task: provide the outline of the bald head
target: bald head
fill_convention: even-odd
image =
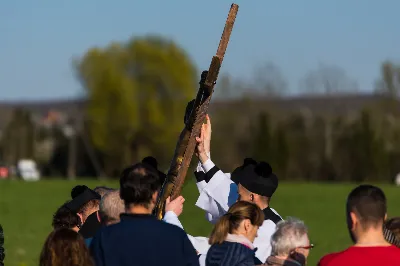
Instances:
[[[108,225],[112,224],[117,223],[120,221],[120,214],[125,212],[125,206],[123,201],[120,197],[119,189],[114,191],[108,192],[108,193],[104,195],[100,202],[100,209],[99,211],[102,224]]]

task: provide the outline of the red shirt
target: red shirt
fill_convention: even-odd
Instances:
[[[319,262],[318,266],[372,266],[376,266],[380,265],[385,266],[400,266],[400,248],[393,246],[379,247],[357,247],[353,246],[341,252],[329,254],[323,257]]]

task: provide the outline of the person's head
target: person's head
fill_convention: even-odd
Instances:
[[[304,257],[303,260],[307,258],[309,254],[309,250],[313,247],[310,243],[308,235],[308,230],[304,222],[300,220],[295,218],[290,217],[286,220],[284,220],[277,223],[276,229],[275,233],[271,237],[271,255],[280,257],[285,258],[294,258],[298,260],[299,256]]]
[[[93,266],[94,264],[83,238],[76,232],[72,230],[66,228],[62,228],[53,231],[49,234],[43,247],[40,256],[40,266]]]
[[[102,224],[107,225],[118,223],[120,220],[120,214],[125,212],[125,207],[124,202],[120,197],[120,193],[117,189],[116,191],[112,191],[104,195],[100,202],[100,211],[99,209],[100,220]]]
[[[158,192],[161,187],[161,183],[157,171],[152,167],[147,164],[142,163],[138,163],[123,170],[120,179],[120,196],[124,203],[127,210],[132,208],[137,207],[141,209],[146,209],[143,211],[151,213],[155,206],[157,200]]]
[[[84,222],[85,222],[88,217],[95,212],[99,210],[99,208],[100,200],[96,200],[91,200],[89,201],[85,204],[79,209],[78,214],[82,215],[82,218]]]
[[[78,185],[74,187],[73,187],[70,194],[71,194],[71,198],[73,199],[80,195],[81,194],[87,189],[90,189],[85,185]]]
[[[241,235],[245,236],[249,240],[253,242],[257,235],[257,231],[259,227],[263,224],[264,220],[264,215],[261,209],[256,205],[252,203],[244,201],[239,201],[234,204],[229,208],[228,212],[221,217],[216,224],[213,230],[209,239],[209,243],[212,244],[220,243],[224,242],[228,234]]]
[[[166,176],[163,172],[159,171],[158,166],[158,162],[155,158],[151,156],[148,156],[142,159],[142,163],[149,165],[155,169],[158,173],[158,174],[161,184],[163,184],[166,178]]]
[[[109,192],[114,191],[115,191],[115,189],[104,186],[97,186],[99,187],[95,187],[93,190],[97,193],[102,197]]]
[[[72,211],[67,207],[66,208],[67,203],[66,203],[59,208],[53,216],[52,225],[54,229],[66,228],[71,229],[75,231],[79,231],[80,227],[81,227],[82,223],[81,217],[76,213]]]
[[[251,192],[247,189],[241,184],[239,184],[238,187],[238,201],[245,201],[250,202],[255,204],[261,208],[263,208],[263,209],[269,205],[270,197],[262,196],[256,193]]]
[[[232,173],[232,180],[238,184],[238,201],[245,201],[252,202],[256,204],[262,209],[263,209],[269,206],[270,199],[275,192],[278,186],[278,180],[276,176],[272,171],[271,167],[268,163],[264,162],[260,162],[258,163],[254,160],[250,158],[245,158],[243,165],[235,169]]]
[[[79,185],[72,188],[71,195],[72,199],[69,203],[68,206],[71,210],[75,210],[82,218],[83,223],[85,223],[88,217],[99,209],[99,205],[101,196],[93,190],[84,185]]]
[[[353,241],[357,242],[358,238],[373,231],[383,233],[383,224],[386,218],[387,209],[386,202],[386,198],[384,192],[378,187],[370,185],[360,185],[351,191],[347,199],[346,209],[347,217],[347,223],[350,235]]]
[[[384,229],[384,234],[385,240],[391,244],[396,246],[400,248],[400,217],[395,217],[390,219],[385,222],[383,227]]]

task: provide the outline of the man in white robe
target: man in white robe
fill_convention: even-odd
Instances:
[[[265,217],[265,221],[258,231],[258,235],[254,242],[255,247],[257,247],[256,256],[261,262],[265,262],[267,258],[271,253],[270,238],[275,231],[276,223],[282,220],[281,216],[273,209],[269,207],[270,199],[278,186],[278,178],[273,174],[270,165],[262,162],[258,163],[251,159],[246,159],[243,165],[234,170],[231,175],[225,174],[211,161],[210,156],[211,124],[209,117],[207,115],[207,122],[202,129],[201,136],[197,139],[198,143],[196,154],[200,162],[197,168],[196,174],[197,184],[200,195],[195,205],[206,211],[208,220],[212,222],[216,220],[228,211],[229,207],[238,200],[250,201],[256,204],[263,210]]]

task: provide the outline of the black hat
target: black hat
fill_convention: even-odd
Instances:
[[[78,185],[73,188],[72,187],[71,194],[71,198],[73,199],[80,195],[81,194],[87,189],[90,189],[85,185]]]
[[[257,165],[257,163],[254,159],[250,158],[245,158],[242,166],[239,167],[234,170],[231,174],[231,180],[237,184],[237,186],[240,182],[240,180],[241,174],[244,168],[249,165],[254,164],[252,165]]]
[[[148,156],[148,157],[143,158],[142,163],[149,165],[155,169],[158,173],[161,184],[163,184],[166,178],[166,174],[158,170],[158,164],[157,160],[153,157],[152,156]]]
[[[85,204],[91,200],[100,200],[101,198],[101,196],[99,194],[92,190],[88,188],[74,198],[65,205],[67,208],[74,212],[78,212],[81,207]]]
[[[272,167],[268,163],[264,162],[255,163],[255,160],[250,158],[246,158],[243,165],[235,170],[232,174],[231,179],[237,181],[245,188],[251,192],[262,196],[271,197],[277,189],[278,185],[278,179],[276,175],[272,171]]]

